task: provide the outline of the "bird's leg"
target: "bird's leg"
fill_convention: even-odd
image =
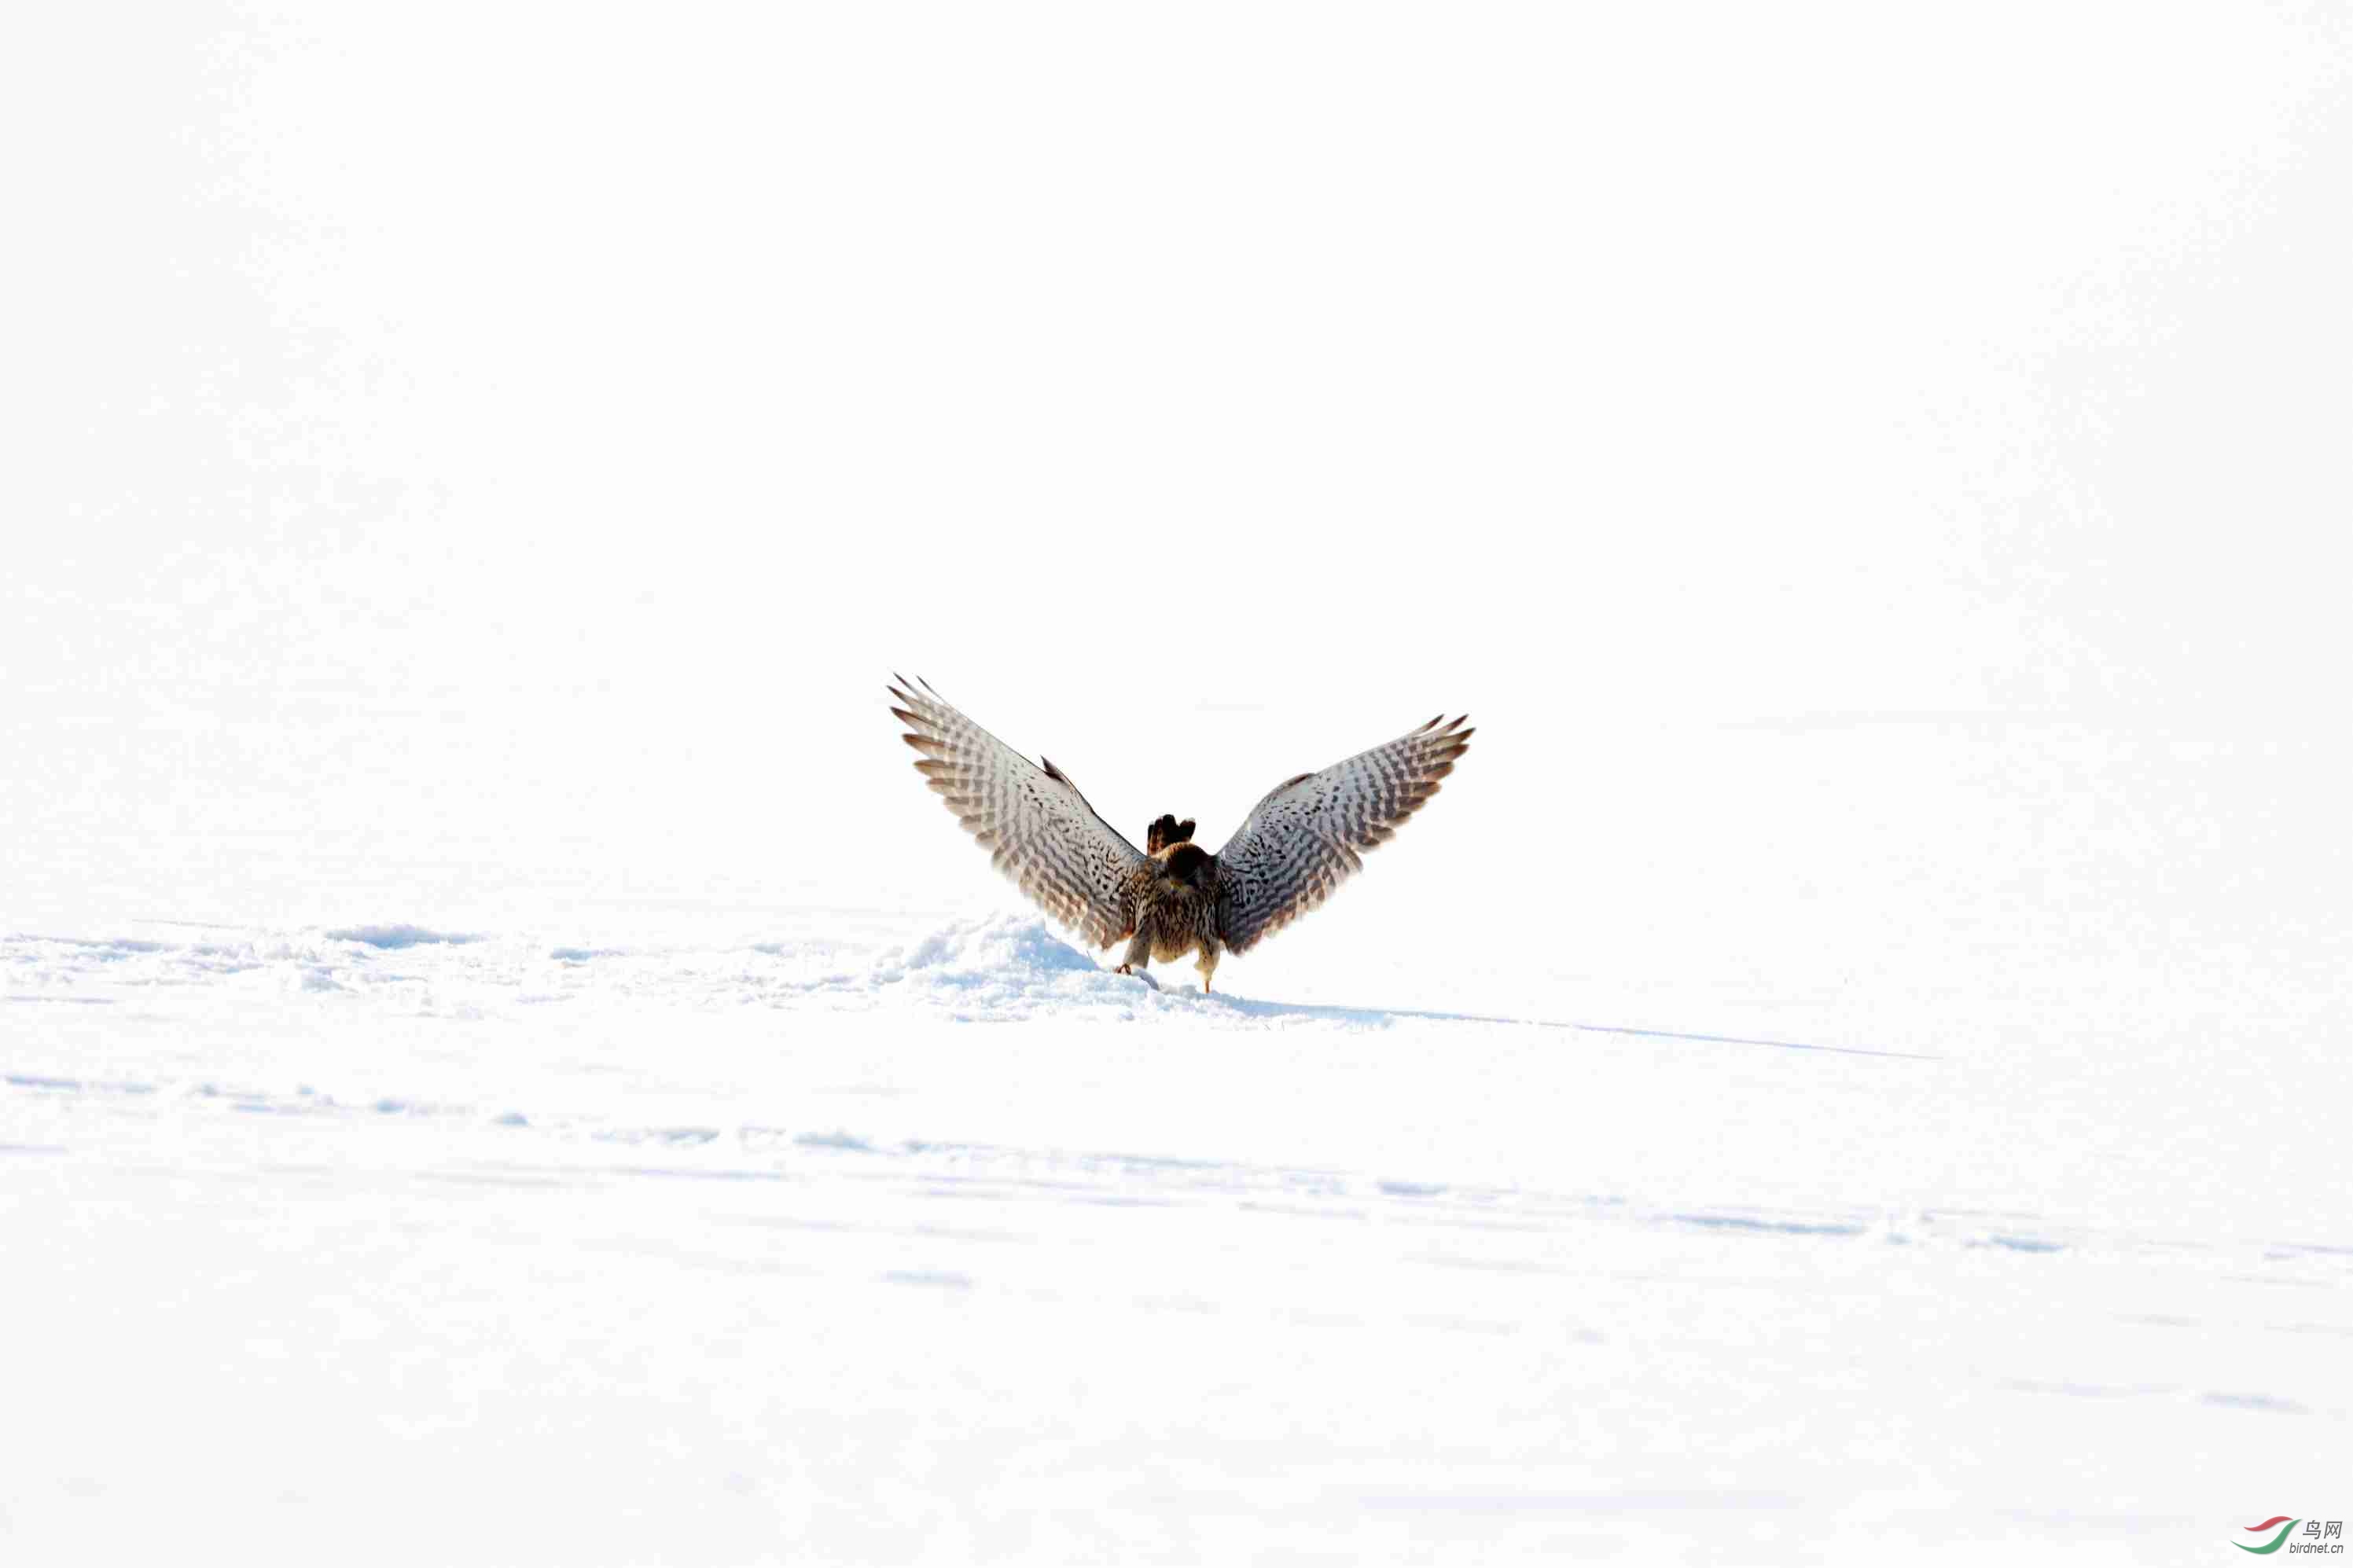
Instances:
[[[1151,956],[1152,942],[1148,931],[1139,927],[1131,942],[1116,972],[1122,975],[1134,973],[1145,968]]]
[[[1209,994],[1211,976],[1219,961],[1219,952],[1217,946],[1204,943],[1195,965],[1202,976],[1202,988],[1205,994]]]

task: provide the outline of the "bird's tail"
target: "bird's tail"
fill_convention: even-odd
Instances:
[[[1165,814],[1151,824],[1147,831],[1147,853],[1155,854],[1170,846],[1191,841],[1197,825],[1191,818],[1180,822],[1171,814]]]

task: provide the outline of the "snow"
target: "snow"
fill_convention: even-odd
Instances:
[[[2181,1479],[2268,1496],[2340,1446],[2353,1409],[2353,1243],[2341,1184],[2284,1179],[2272,1077],[2257,1096],[2093,1060],[2019,1062],[1977,1042],[1928,1053],[1840,1034],[1807,1038],[1149,991],[1018,912],[855,931],[813,910],[771,917],[757,942],[566,945],[540,931],[446,940],[422,923],[5,938],[8,1037],[0,1137],[10,1205],[12,1400],[43,1417],[0,1426],[5,1529],[28,1561],[131,1555],[232,1518],[249,1561],[290,1561],[321,1538],[354,1562],[1495,1560],[1541,1562],[1621,1546],[1789,1561],[1856,1556],[1894,1536],[1953,1562],[2063,1538],[2093,1561],[2171,1560],[2220,1532]],[[2342,1061],[2316,1051],[2299,1087],[2344,1101]]]

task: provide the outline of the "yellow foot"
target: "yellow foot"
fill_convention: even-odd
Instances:
[[[1206,994],[1210,993],[1210,984],[1208,979],[1205,977],[1203,983],[1203,990]]]

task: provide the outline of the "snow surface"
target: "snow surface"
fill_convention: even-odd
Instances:
[[[2283,1163],[2274,1093],[2091,1062],[2022,1064],[1999,1049],[1746,1036],[1609,1018],[1512,1018],[1146,991],[1019,914],[931,925],[807,911],[753,943],[593,945],[395,922],[280,931],[139,924],[112,937],[6,937],[0,1161],[8,1205],[10,1406],[0,1430],[0,1527],[23,1562],[119,1561],[233,1531],[241,1561],[388,1563],[1552,1561],[1651,1550],[1744,1561],[1843,1560],[1905,1544],[1956,1562],[2059,1541],[2087,1561],[2189,1561],[2225,1538],[2205,1491],[2263,1501],[2344,1447],[2353,1394],[2353,1237],[2343,1191]]]

